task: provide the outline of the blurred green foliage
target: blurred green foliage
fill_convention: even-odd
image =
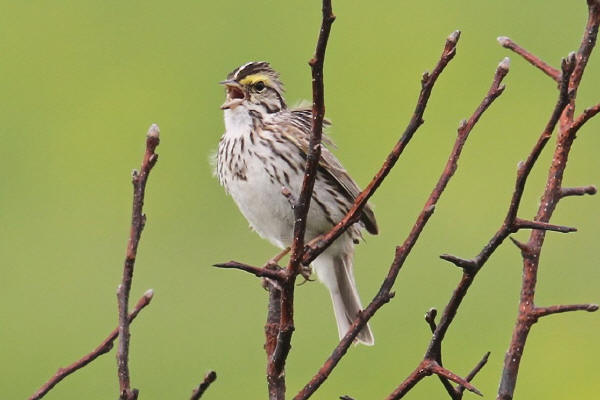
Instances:
[[[0,317],[0,399],[26,398],[60,366],[68,364],[96,346],[117,323],[115,290],[120,278],[130,215],[131,193],[129,172],[140,163],[146,129],[153,121],[161,126],[160,158],[147,187],[148,224],[142,238],[132,293],[133,302],[148,288],[155,288],[155,300],[132,326],[131,360],[132,380],[144,399],[186,398],[208,369],[216,369],[220,376],[205,398],[265,398],[263,328],[267,296],[258,280],[242,273],[212,269],[212,263],[236,259],[259,265],[277,251],[255,235],[212,176],[208,160],[222,132],[223,89],[216,83],[235,67],[249,60],[268,60],[282,74],[291,104],[310,97],[310,73],[307,62],[313,51],[320,21],[320,2],[242,1],[64,1],[3,1],[0,17],[0,175],[0,251],[2,258]],[[467,144],[458,172],[398,278],[395,299],[372,320],[377,345],[354,348],[314,398],[332,399],[347,392],[359,399],[383,398],[412,370],[424,353],[430,335],[422,316],[428,308],[445,306],[460,272],[437,258],[444,251],[471,258],[501,224],[513,186],[516,166],[528,153],[551,112],[556,96],[554,82],[498,45],[494,38],[506,34],[555,66],[579,44],[586,17],[585,2],[459,1],[333,2],[336,16],[325,64],[327,115],[335,122],[331,132],[339,148],[336,153],[357,181],[365,185],[379,166],[411,116],[422,72],[434,66],[446,36],[455,29],[463,30],[457,55],[435,87],[423,126],[374,200],[382,233],[357,248],[356,273],[363,301],[372,298],[392,261],[394,246],[403,240],[446,161],[459,120],[469,116],[489,86],[496,64],[508,54],[513,59],[505,93],[484,116]],[[488,398],[494,398],[503,359],[515,319],[521,275],[519,251],[505,243],[490,260],[466,298],[444,344],[444,363],[458,373],[466,373],[488,349],[493,354],[475,383]],[[522,365],[516,396],[535,399],[594,398],[600,390],[596,375],[598,314],[575,313],[545,318],[531,333]],[[600,277],[597,241],[600,234],[597,197],[564,200],[552,221],[579,227],[574,235],[549,234],[544,250],[537,298],[540,305],[598,301]],[[297,288],[297,326],[287,372],[289,392],[296,392],[314,372],[336,343],[337,335],[326,289],[315,283]],[[117,391],[116,365],[113,352],[60,383],[47,399],[114,399]],[[599,183],[598,153],[599,118],[581,130],[565,177],[567,186]],[[528,218],[535,212],[551,155],[548,148],[529,182],[520,215]],[[598,102],[600,59],[596,48],[579,94],[579,109]],[[439,382],[431,378],[412,391],[410,399],[445,398]]]

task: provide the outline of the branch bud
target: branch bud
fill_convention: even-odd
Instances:
[[[497,37],[497,39],[498,43],[499,42],[501,46],[506,47],[511,43],[511,39],[509,37],[505,36],[501,36]]]

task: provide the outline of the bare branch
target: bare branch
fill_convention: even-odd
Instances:
[[[306,230],[307,218],[321,152],[322,129],[325,111],[323,76],[323,67],[326,49],[331,28],[335,18],[332,9],[331,0],[322,0],[322,22],[314,56],[309,63],[311,67],[312,77],[313,104],[312,109],[312,124],[303,183],[296,203],[293,208],[295,218],[290,260],[286,270],[287,276],[285,281],[281,283],[281,307],[279,329],[276,346],[269,361],[268,370],[279,377],[276,382],[285,386],[284,375],[286,358],[291,347],[291,340],[294,329],[293,309],[295,280],[300,271],[302,258],[304,254],[304,238]],[[274,397],[278,399],[283,399],[283,397]]]
[[[273,279],[279,281],[283,280],[287,277],[285,273],[282,269],[275,267],[270,268],[264,267],[257,267],[238,262],[233,260],[228,262],[216,264],[213,265],[214,267],[226,269],[236,269],[244,271],[252,274],[258,277],[264,277]]]
[[[571,227],[551,224],[537,221],[532,221],[516,218],[514,222],[514,227],[515,231],[521,229],[535,229],[542,230],[559,232],[564,233],[576,232],[578,229]]]
[[[265,335],[265,349],[267,357],[267,378],[269,399],[284,399],[286,391],[285,378],[285,374],[281,374],[277,371],[273,362],[273,356],[277,345],[277,341],[280,329],[281,307],[281,287],[273,287],[273,282],[266,282],[269,293],[269,298],[267,316],[267,320],[264,327]]]
[[[568,83],[575,65],[575,59],[574,54],[570,54],[561,64],[562,70],[559,96],[549,120],[530,153],[525,162],[519,162],[515,186],[506,216],[501,226],[476,257],[471,260],[468,260],[445,254],[440,257],[451,262],[462,268],[466,271],[475,272],[482,268],[492,254],[515,229],[515,222],[517,218],[517,214],[524,191],[526,182],[533,167],[551,136],[560,119],[561,115],[568,104],[570,99],[570,95],[568,89]]]
[[[428,324],[432,333],[434,333],[436,328],[436,324],[435,319],[437,315],[437,309],[431,307],[425,315],[425,320]]]
[[[465,378],[468,382],[471,382],[475,377],[487,363],[490,355],[492,353],[488,352],[483,356],[483,357],[476,365],[472,370]],[[456,389],[459,394],[460,392],[462,399],[462,393],[464,392],[465,388],[464,386],[460,385],[456,388]]]
[[[537,318],[559,313],[569,312],[574,311],[581,311],[594,312],[598,310],[599,306],[596,304],[575,304],[571,305],[558,305],[546,307],[537,307],[532,311]]]
[[[574,121],[571,128],[576,133],[583,125],[600,112],[600,102],[592,107],[586,108],[580,116],[576,119]]]
[[[560,81],[561,74],[559,70],[551,66],[536,56],[526,50],[514,42],[509,38],[505,36],[501,36],[496,39],[504,47],[513,51],[517,54],[521,56],[527,61],[534,66],[538,68],[551,78],[557,82],[561,82]]]
[[[442,367],[435,361],[428,359],[424,359],[411,374],[408,378],[403,381],[385,400],[396,400],[403,397],[420,381],[427,376],[435,374],[457,383],[463,386],[468,390],[481,396],[481,392],[471,384],[471,383],[450,371]]]
[[[442,376],[464,387],[468,390],[483,397],[483,394],[469,382],[465,379],[444,368],[436,363],[432,363],[431,368],[430,366],[432,372],[440,376]]]
[[[456,48],[460,35],[460,31],[456,31],[448,36],[441,57],[431,73],[424,72],[422,79],[422,88],[413,114],[403,134],[378,172],[366,188],[357,197],[353,205],[345,216],[338,224],[311,247],[307,249],[302,261],[306,266],[311,262],[354,223],[358,221],[363,208],[391,170],[419,127],[424,123],[423,116],[434,85],[441,73],[456,54]]]
[[[593,185],[589,185],[591,186],[575,187],[565,188],[561,188],[560,193],[560,197],[577,196],[582,196],[586,194],[591,195],[595,195],[597,192],[597,188]]]
[[[586,190],[562,190],[562,182],[570,151],[578,129],[586,121],[585,112],[575,123],[573,119],[576,97],[580,82],[592,50],[595,45],[600,21],[600,0],[587,0],[589,14],[588,21],[579,50],[576,56],[570,55],[569,59],[576,58],[575,66],[569,78],[568,95],[568,104],[560,119],[560,129],[544,192],[541,199],[539,208],[534,220],[541,223],[548,223],[551,218],[558,203],[567,194],[583,194]],[[580,310],[594,311],[598,308],[594,305],[561,305],[544,308],[535,308],[535,292],[538,274],[539,261],[545,237],[545,230],[534,229],[531,233],[526,247],[528,251],[522,251],[523,265],[523,274],[518,314],[509,347],[506,353],[501,379],[498,391],[497,400],[512,400],[522,356],[529,332],[540,316],[561,312]],[[561,98],[563,95],[565,74],[563,61],[563,82],[561,86]]]
[[[448,254],[444,254],[440,255],[441,260],[442,259],[452,263],[458,267],[461,268],[466,271],[472,271],[476,269],[477,268],[477,264],[472,260],[465,259],[461,258]]]
[[[497,68],[491,88],[468,122],[459,126],[457,138],[445,168],[412,229],[402,245],[396,248],[395,256],[387,276],[383,282],[377,294],[365,309],[353,323],[351,327],[330,356],[310,382],[295,396],[294,400],[308,399],[326,379],[344,355],[358,333],[375,313],[381,307],[393,297],[392,287],[403,264],[435,209],[437,203],[452,176],[456,170],[459,157],[470,132],[481,115],[502,91],[500,84],[507,72],[507,62],[503,61]],[[410,126],[414,123],[418,125],[424,111],[419,111],[420,107],[424,107],[426,103],[420,103],[429,97],[433,83],[429,81],[440,74],[455,53],[455,46],[459,35],[456,31],[448,39],[440,60],[433,73],[424,75],[423,85],[415,114],[417,118],[413,117],[403,137],[410,131]],[[413,379],[419,380],[426,376],[420,372],[414,374]],[[393,153],[385,162],[388,163],[395,153]],[[437,357],[430,357],[429,360],[433,360]],[[422,94],[427,90],[426,97]],[[386,168],[384,163],[382,170]],[[402,143],[402,138],[398,144]]]
[[[214,371],[210,371],[210,372],[206,374],[203,380],[199,385],[192,393],[190,400],[197,400],[201,398],[204,393],[212,383],[216,380],[217,376],[216,372]]]
[[[120,389],[120,400],[135,400],[137,396],[137,390],[131,390],[128,363],[130,331],[129,333],[128,304],[139,240],[145,224],[146,218],[142,211],[143,207],[146,183],[150,172],[158,159],[155,149],[159,144],[159,127],[153,123],[147,134],[146,149],[139,173],[134,170],[132,180],[134,192],[131,228],[123,272],[123,277],[117,293],[119,310],[119,342],[117,354],[118,373]]]
[[[32,395],[28,400],[37,400],[43,397],[57,384],[69,375],[86,366],[100,356],[112,350],[113,344],[119,333],[119,327],[116,327],[107,337],[106,339],[92,351],[77,361],[64,368],[59,368],[57,372]],[[153,291],[148,289],[139,300],[129,315],[129,322],[131,323],[137,316],[142,309],[149,305],[153,297]]]

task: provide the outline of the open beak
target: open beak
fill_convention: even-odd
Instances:
[[[240,84],[233,80],[227,80],[218,83],[225,85],[227,92],[226,102],[222,104],[220,108],[223,110],[228,109],[233,109],[242,103],[245,99],[245,94],[243,89]]]

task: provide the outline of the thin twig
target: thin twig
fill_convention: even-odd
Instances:
[[[218,268],[229,269],[236,269],[244,271],[252,274],[258,277],[270,278],[278,281],[286,279],[286,273],[282,270],[277,268],[276,266],[267,268],[268,267],[257,267],[235,261],[229,261],[229,262],[214,264],[213,266]]]
[[[600,113],[600,102],[592,107],[586,108],[578,118],[574,120],[573,125],[572,123],[571,129],[576,133],[580,128],[582,126],[589,120],[599,113]]]
[[[67,366],[68,367],[59,368],[57,372],[32,395],[28,400],[38,400],[45,396],[55,385],[71,374],[87,365],[103,354],[107,353],[113,348],[113,344],[119,333],[119,327],[116,327],[95,349],[77,361]],[[153,291],[148,289],[139,300],[129,315],[129,322],[132,322],[143,308],[150,304],[153,297]]]
[[[435,361],[441,358],[441,344],[450,325],[462,301],[476,274],[477,269],[473,270],[469,264],[465,262],[464,266],[469,265],[469,268],[464,268],[462,279],[455,290],[451,299],[445,308],[436,327],[426,353],[423,360],[411,375],[403,381],[388,397],[389,400],[402,398],[414,385],[412,381],[416,379],[420,380],[425,377],[417,371],[417,369],[429,366],[429,369],[435,363],[438,367],[443,368]],[[502,92],[505,87],[500,84],[508,72],[509,64],[508,59],[504,59],[499,65],[496,71],[492,85],[486,96],[469,121],[459,127],[459,138],[462,131],[465,130],[465,136],[463,140],[462,146],[467,138],[470,131],[481,115]],[[464,386],[472,392],[480,393],[469,384]],[[455,171],[457,163],[454,160],[454,166],[449,170]],[[449,379],[446,375],[437,373],[439,376],[443,376]],[[447,166],[446,171],[450,169]],[[454,398],[459,398],[458,395]]]
[[[562,76],[559,95],[556,103],[549,120],[527,158],[525,162],[519,162],[515,186],[505,218],[500,228],[488,242],[477,256],[472,259],[464,259],[452,255],[446,254],[441,255],[440,258],[453,263],[461,268],[468,267],[472,272],[476,272],[483,267],[489,258],[510,234],[515,232],[518,228],[515,223],[527,180],[532,169],[546,145],[559,121],[561,115],[569,102],[568,83],[574,68],[575,59],[574,54],[570,54],[562,63]]]
[[[491,353],[489,352],[488,351],[469,373],[464,379],[470,382],[471,382],[487,363],[490,355]],[[461,385],[459,385],[456,389],[456,390],[460,395],[459,399],[461,399],[465,389],[465,387]]]
[[[302,263],[308,265],[353,224],[357,222],[364,207],[389,173],[410,141],[417,130],[424,122],[423,117],[429,97],[437,79],[448,63],[452,60],[456,53],[456,45],[460,37],[460,31],[454,31],[447,39],[440,60],[431,73],[425,72],[422,77],[421,83],[422,87],[413,115],[400,139],[396,144],[380,169],[370,183],[357,197],[349,211],[337,225],[305,251]]]
[[[532,54],[517,44],[509,38],[505,36],[501,36],[496,39],[504,47],[513,51],[517,54],[523,57],[523,58],[534,66],[538,68],[547,75],[557,82],[560,82],[561,75],[559,70],[551,66],[536,56]]]
[[[554,314],[567,312],[578,311],[596,312],[600,307],[596,304],[573,304],[571,305],[558,305],[546,307],[537,307],[533,310],[536,317],[542,317]]]
[[[122,282],[119,286],[117,294],[119,313],[119,341],[117,355],[118,374],[121,400],[133,400],[137,398],[138,391],[130,388],[130,379],[128,363],[130,334],[129,330],[128,307],[129,295],[131,287],[138,245],[146,220],[145,216],[142,211],[143,207],[146,183],[150,172],[159,158],[155,151],[159,143],[159,127],[153,123],[146,136],[146,149],[139,172],[134,170],[132,176],[132,182],[134,191],[133,196],[132,218],[130,234],[124,265]]]
[[[597,192],[597,188],[593,184],[588,186],[580,187],[569,187],[565,188],[565,187],[561,188],[560,195],[561,197],[578,196],[582,196],[587,194],[590,195],[595,195]]]
[[[199,385],[198,387],[194,389],[190,398],[190,400],[197,400],[201,398],[204,393],[212,383],[216,380],[217,376],[217,375],[215,371],[209,371],[205,376],[203,380]]]

